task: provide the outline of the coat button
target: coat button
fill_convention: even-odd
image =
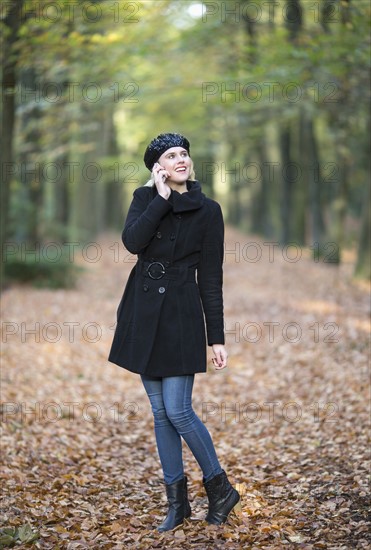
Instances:
[[[183,217],[179,214],[175,216],[178,218],[176,219],[180,219]]]
[[[170,240],[173,240],[171,241],[175,240],[176,236],[173,232],[170,236]]]
[[[143,285],[143,289],[146,293],[149,289],[149,288],[147,284],[145,284]]]
[[[159,287],[159,293],[162,294],[165,292],[165,287]]]
[[[162,238],[162,234],[159,230],[156,234],[156,236],[159,240],[160,239]]]

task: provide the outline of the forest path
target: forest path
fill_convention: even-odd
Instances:
[[[104,235],[95,245],[91,244],[77,260],[86,268],[75,289],[54,291],[20,286],[9,287],[2,296],[3,324],[2,380],[3,421],[3,525],[9,527],[30,524],[39,534],[37,548],[183,548],[211,549],[220,548],[366,548],[368,534],[366,520],[369,417],[368,355],[369,351],[369,290],[366,284],[352,282],[353,259],[349,256],[340,267],[311,260],[308,252],[291,246],[283,250],[227,226],[224,274],[225,323],[230,366],[223,371],[213,371],[195,376],[194,407],[211,432],[222,466],[243,495],[240,513],[222,527],[208,526],[202,521],[208,506],[201,482],[201,473],[188,448],[184,449],[185,469],[189,478],[193,517],[172,533],[159,534],[152,528],[164,516],[165,502],[161,471],[155,445],[150,407],[138,376],[107,362],[117,306],[134,259],[123,250],[119,235]]]

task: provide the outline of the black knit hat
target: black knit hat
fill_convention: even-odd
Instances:
[[[190,144],[188,140],[183,136],[179,134],[175,133],[165,133],[160,135],[151,141],[146,150],[144,156],[144,162],[147,168],[151,171],[154,165],[158,160],[163,153],[170,148],[175,147],[182,147],[187,150],[188,154],[190,151]]]

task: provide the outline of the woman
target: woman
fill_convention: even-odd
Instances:
[[[205,320],[207,343],[213,348],[215,369],[224,369],[227,365],[227,355],[224,345],[222,275],[224,227],[220,205],[204,195],[198,182],[194,180],[189,140],[179,134],[161,134],[148,145],[144,157],[145,166],[153,173],[150,182],[135,190],[122,235],[123,244],[132,253],[138,255],[138,260],[130,274],[117,313],[117,325],[109,357],[110,361],[140,375],[152,407],[157,447],[163,471],[168,503],[168,515],[157,530],[162,531],[171,530],[191,515],[187,491],[187,480],[183,469],[181,436],[186,441],[203,472],[203,482],[209,501],[209,507],[206,519],[211,524],[222,524],[239,500],[239,494],[231,485],[219,462],[208,430],[192,410],[192,391],[195,372],[206,372],[206,353]]]

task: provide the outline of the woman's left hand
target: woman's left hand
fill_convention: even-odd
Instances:
[[[221,344],[214,344],[213,346],[212,344],[212,349],[215,356],[215,357],[212,358],[212,361],[216,370],[224,369],[227,365],[227,359],[228,355],[226,351],[225,346]]]

